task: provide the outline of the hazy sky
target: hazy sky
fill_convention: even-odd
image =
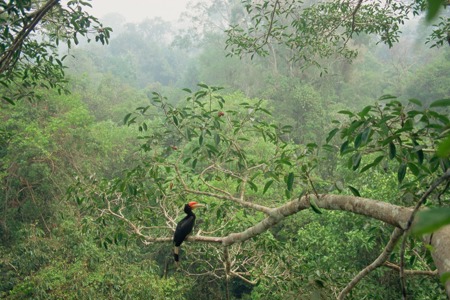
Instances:
[[[189,0],[92,0],[91,3],[93,7],[92,12],[95,16],[100,18],[109,13],[115,12],[119,13],[125,17],[128,22],[139,22],[146,18],[160,17],[167,21],[174,21],[178,19],[180,15],[184,10]]]

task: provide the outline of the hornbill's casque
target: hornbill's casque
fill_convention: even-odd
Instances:
[[[187,203],[184,207],[184,212],[188,215],[182,219],[177,225],[174,235],[173,239],[174,245],[174,260],[178,265],[179,259],[179,252],[180,246],[188,235],[192,232],[195,222],[196,217],[192,210],[198,207],[203,207],[205,206],[194,201]]]

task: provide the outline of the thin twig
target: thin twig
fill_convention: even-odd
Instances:
[[[384,264],[387,260],[392,252],[397,242],[401,237],[403,233],[403,230],[399,228],[395,228],[392,234],[388,243],[381,254],[377,258],[377,259],[365,268],[358,273],[347,285],[341,292],[338,297],[339,300],[344,299],[347,294],[357,285],[359,281],[372,271]]]
[[[404,270],[404,274],[407,275],[418,275],[437,276],[438,274],[438,270],[436,269],[434,270]],[[399,266],[388,261],[386,261],[383,265],[394,270],[399,271],[400,271],[400,266]]]

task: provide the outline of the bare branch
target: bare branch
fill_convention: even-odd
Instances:
[[[432,276],[436,276],[438,275],[438,271],[437,269],[435,270],[404,270],[404,274],[407,275],[421,275]],[[394,270],[399,271],[400,271],[401,267],[388,261],[386,261],[383,265]]]
[[[376,260],[357,274],[346,287],[342,290],[337,299],[341,300],[344,299],[347,294],[357,285],[359,281],[372,271],[381,266],[386,262],[393,250],[396,244],[403,234],[403,230],[399,229],[400,228],[395,228],[392,234],[388,243],[383,251]]]

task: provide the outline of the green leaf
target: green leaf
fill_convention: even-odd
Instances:
[[[288,191],[292,191],[294,180],[294,175],[291,171],[286,178],[287,189]]]
[[[173,120],[175,125],[178,126],[179,122],[178,124],[178,120],[176,116],[173,116]]]
[[[333,129],[333,130],[329,132],[328,137],[326,139],[326,143],[330,143],[329,142],[335,135],[339,130],[340,129],[337,128]]]
[[[309,198],[310,205],[313,211],[318,214],[322,214],[322,212],[317,205],[314,198],[310,197],[312,198]]]
[[[448,157],[450,154],[450,136],[449,134],[438,146],[437,151],[437,155],[442,158]]]
[[[198,85],[198,86],[206,89],[210,89],[208,88],[210,87],[205,84],[200,83],[196,85]]]
[[[334,184],[335,186],[338,190],[340,192],[344,189],[344,185],[343,182],[338,180],[338,182],[337,180]]]
[[[389,145],[389,158],[391,159],[395,158],[396,154],[396,148],[393,142],[390,142]]]
[[[385,156],[380,156],[378,157],[371,163],[363,167],[360,171],[360,173],[362,173],[367,170],[378,165],[382,160],[384,157]]]
[[[450,272],[445,272],[445,274],[444,272],[440,278],[441,283],[445,285],[448,280],[449,282],[450,278]]]
[[[361,160],[362,156],[361,153],[355,153],[352,157],[352,167],[354,171],[359,167]]]
[[[433,102],[430,104],[430,108],[433,107],[445,107],[450,106],[450,99],[440,99],[442,100],[437,100]]]
[[[417,151],[418,161],[420,165],[422,165],[424,158],[424,154],[423,149],[422,151],[421,149]]]
[[[445,4],[446,0],[427,0],[427,4],[428,4],[427,8],[426,19],[427,22],[431,22],[437,15],[439,11],[442,7]]]
[[[371,130],[370,126],[369,128],[368,126],[367,129],[366,127],[362,133],[361,140],[362,144],[366,144],[367,143],[370,136]]]
[[[246,182],[249,184],[251,189],[255,192],[259,191],[258,190],[258,186],[251,181]]]
[[[340,153],[341,155],[345,153],[348,148],[348,146],[349,142],[347,141],[346,141],[341,145],[340,149]]]
[[[265,113],[270,116],[272,115],[268,110],[261,108],[259,110]]]
[[[124,118],[123,123],[126,124],[127,124],[128,121],[132,114],[133,113],[128,113]]]
[[[215,134],[214,136],[214,140],[216,145],[219,145],[220,141],[221,141],[220,136],[219,134]]]
[[[373,163],[371,163],[367,165],[362,168],[361,167],[360,173],[362,173],[366,171],[374,166]]]
[[[361,144],[362,140],[362,133],[359,133],[356,137],[354,141],[354,145],[355,149],[358,149]]]
[[[5,96],[2,96],[2,99],[13,105],[15,105],[15,102],[11,99]]]
[[[285,189],[285,193],[286,199],[290,199],[291,197],[291,192],[289,190]]]
[[[349,185],[348,186],[348,187],[351,191],[353,195],[357,197],[361,197],[361,196],[358,190],[355,188]]]
[[[397,97],[392,95],[387,94],[382,96],[378,99],[381,100],[386,100],[393,99],[397,99]]]
[[[417,105],[418,106],[422,106],[422,105],[421,101],[420,101],[416,99],[409,99],[408,101],[412,103]]]
[[[366,106],[362,111],[357,114],[362,118],[364,118],[370,111],[372,107],[373,106]]]
[[[406,174],[407,164],[403,163],[399,166],[399,168],[397,174],[398,179],[399,183],[402,183],[403,179],[404,179]]]
[[[202,145],[203,144],[203,140],[204,140],[203,134],[202,133],[199,137],[199,145]]]
[[[420,174],[420,169],[419,171],[418,165],[417,167],[414,163],[410,162],[407,165],[408,167],[411,171],[416,177]]]
[[[272,184],[273,184],[274,180],[270,180],[267,182],[266,183],[263,190],[263,195],[264,195]]]
[[[421,211],[417,214],[416,218],[416,222],[413,226],[412,231],[415,234],[420,235],[429,233],[433,232],[446,225],[450,223],[450,207],[440,207],[438,208],[433,208]]]
[[[342,110],[337,112],[340,114],[345,114],[350,116],[351,117],[355,116],[356,115],[352,112],[348,110]]]

